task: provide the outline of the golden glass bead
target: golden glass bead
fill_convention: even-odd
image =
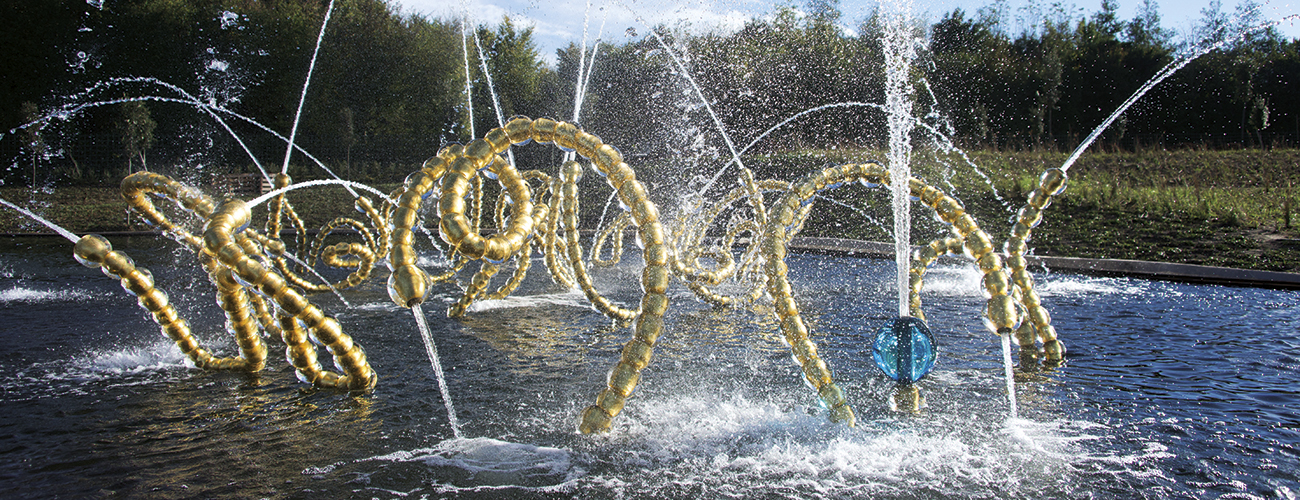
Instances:
[[[600,407],[606,415],[611,415],[620,413],[625,404],[626,398],[614,391],[606,390],[601,392],[597,399],[596,406]]]
[[[845,401],[844,395],[841,389],[837,387],[835,383],[827,383],[819,388],[818,391],[820,399],[830,408],[843,405]]]
[[[832,383],[832,377],[828,367],[821,359],[814,357],[803,363],[802,370],[809,383],[818,388]]]
[[[955,198],[944,196],[937,203],[936,208],[937,214],[945,223],[952,224],[956,223],[959,218],[966,213],[963,206]]]
[[[554,141],[556,145],[562,148],[570,150],[575,150],[579,147],[576,136],[579,131],[577,127],[570,123],[566,122],[558,122],[555,129],[554,136]]]
[[[1022,266],[1018,267],[1012,267],[1014,270],[1011,275],[1013,282],[1022,289],[1028,288],[1032,283],[1032,278],[1028,271]],[[1019,259],[1023,262],[1023,256]],[[1008,259],[1009,263],[1012,259]]]
[[[1030,193],[1026,204],[1039,210],[1043,210],[1049,206],[1051,202],[1051,197],[1044,191],[1040,189],[1036,189]]]
[[[1040,185],[1043,191],[1049,196],[1056,196],[1065,190],[1068,179],[1068,177],[1064,171],[1058,168],[1053,168],[1045,171],[1040,178]]]
[[[646,294],[641,301],[641,308],[643,317],[647,316],[660,317],[665,313],[668,305],[668,300],[665,294]]]
[[[596,153],[598,149],[603,143],[599,137],[584,131],[579,130],[574,136],[575,150],[578,154],[589,159],[596,160]],[[613,165],[611,162],[604,165]]]
[[[607,178],[608,184],[618,191],[627,181],[636,179],[635,174],[631,167],[625,163],[620,163],[611,169]]]
[[[639,378],[639,373],[627,365],[620,363],[611,371],[608,380],[608,385],[611,390],[624,397],[630,396],[634,390]]]
[[[1024,240],[1013,236],[1007,240],[1004,246],[1004,252],[1009,256],[1007,266],[1013,268],[1024,268],[1026,264],[1023,256],[1027,251],[1027,247]],[[1011,258],[1018,258],[1018,265],[1010,263]]]
[[[609,172],[623,162],[622,156],[614,146],[606,144],[602,144],[595,150],[594,159],[597,165],[605,172]]]
[[[992,272],[1002,270],[1002,263],[1001,259],[996,252],[989,251],[978,258],[977,263],[980,270],[986,274]]]
[[[985,273],[983,280],[983,284],[985,289],[991,296],[1006,295],[1010,287],[1006,275],[1000,269]]]
[[[452,158],[465,156],[465,145],[453,143],[443,147],[437,152],[437,156],[445,161],[451,161]]]
[[[533,136],[539,143],[552,143],[555,139],[555,135],[558,124],[557,122],[548,118],[540,118],[532,121]]]
[[[1017,322],[1017,318],[1014,301],[1008,295],[995,295],[987,301],[987,317],[990,321],[995,329],[995,333],[1003,331],[1009,331],[1015,327]]]
[[[965,247],[966,251],[969,255],[977,260],[986,254],[993,251],[993,247],[991,242],[984,232],[977,230],[966,236]]]
[[[1044,343],[1043,348],[1044,352],[1048,360],[1061,360],[1066,352],[1065,346],[1058,340],[1052,340]]]
[[[646,243],[644,254],[645,264],[649,266],[662,266],[667,264],[669,255],[668,245],[660,243]]]
[[[642,273],[642,282],[645,293],[656,294],[661,294],[666,292],[668,284],[669,278],[668,270],[662,266],[647,266]]]
[[[513,142],[508,132],[503,128],[497,128],[488,132],[483,138],[491,147],[494,152],[499,153],[505,151]]]
[[[660,215],[656,205],[645,198],[632,206],[631,215],[633,223],[640,229],[639,233],[642,245],[661,244],[666,242],[662,227],[659,223]],[[641,185],[635,181],[624,185]]]
[[[1033,228],[1040,224],[1042,220],[1042,210],[1029,205],[1026,205],[1020,209],[1017,215],[1018,222],[1027,226]]]
[[[579,427],[579,431],[584,434],[600,433],[607,432],[612,428],[612,418],[605,410],[598,406],[593,405],[584,410]]]
[[[1051,321],[1050,315],[1046,309],[1042,307],[1030,307],[1027,312],[1027,319],[1036,326],[1043,326],[1050,325]]]
[[[532,140],[533,128],[533,121],[526,117],[518,116],[506,123],[505,130],[510,140],[514,144],[521,144]]]
[[[106,255],[113,251],[111,243],[102,236],[94,234],[87,234],[79,239],[74,246],[74,254],[77,258],[79,262],[88,267],[100,267]]]
[[[790,344],[793,356],[800,365],[806,364],[808,361],[817,357],[817,350],[814,344],[806,338],[796,340],[796,341]]]
[[[622,353],[622,361],[628,364],[638,371],[644,369],[649,363],[653,353],[653,347],[639,339],[635,339],[626,345]]]

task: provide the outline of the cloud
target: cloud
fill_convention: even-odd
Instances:
[[[693,33],[717,32],[726,33],[741,29],[749,19],[769,17],[782,6],[797,8],[805,4],[805,0],[782,1],[764,0],[595,0],[583,0],[465,0],[454,2],[443,0],[399,0],[403,12],[445,19],[457,19],[467,13],[473,24],[494,26],[507,14],[517,26],[533,28],[535,40],[542,57],[553,64],[556,50],[582,41],[585,29],[589,47],[599,36],[612,43],[625,43],[627,28],[634,28],[639,35],[645,36],[649,27],[661,26]],[[970,16],[994,0],[931,0],[915,2],[912,8],[915,15],[932,22],[958,6]],[[1175,29],[1192,24],[1200,17],[1196,5],[1208,4],[1208,0],[1198,0],[1189,2],[1160,1],[1164,26]],[[878,2],[863,0],[842,0],[839,6],[843,14],[840,27],[848,32],[877,7]],[[1266,16],[1275,20],[1295,11],[1288,5],[1277,6],[1267,3]],[[1300,32],[1294,23],[1284,23],[1280,28],[1285,36],[1297,36]],[[1008,7],[1014,14],[1027,0],[1010,0]],[[1120,10],[1125,20],[1137,2],[1122,2],[1128,10]],[[1224,9],[1229,12],[1236,1],[1228,0]],[[603,22],[604,34],[598,34]],[[1096,9],[1085,9],[1087,15]]]
[[[446,19],[457,19],[467,14],[471,22],[480,25],[494,25],[507,15],[517,26],[532,27],[539,51],[545,59],[554,63],[555,51],[572,43],[581,43],[585,31],[589,46],[599,38],[616,43],[627,41],[625,33],[631,27],[644,36],[648,27],[661,25],[694,33],[713,32],[731,32],[742,28],[749,19],[767,14],[774,5],[764,1],[746,0],[719,2],[710,1],[686,3],[659,0],[635,2],[588,2],[584,0],[560,0],[552,2],[517,0],[469,0],[459,3],[449,3],[444,0],[407,0],[400,3],[402,12]]]

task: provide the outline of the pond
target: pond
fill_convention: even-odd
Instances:
[[[412,316],[391,303],[380,278],[346,293],[350,308],[329,294],[313,296],[365,348],[380,379],[375,391],[363,395],[316,389],[298,382],[274,338],[268,368],[257,375],[196,371],[116,282],[74,263],[69,242],[52,238],[15,238],[0,242],[0,336],[8,347],[0,355],[0,490],[5,497],[262,498],[840,498],[1294,498],[1300,491],[1300,399],[1300,293],[1034,271],[1041,295],[1070,351],[1061,368],[1018,371],[1019,419],[1008,419],[999,342],[981,324],[980,274],[969,265],[940,264],[926,275],[926,314],[938,340],[939,364],[919,385],[925,404],[915,416],[889,410],[894,385],[871,362],[870,335],[894,314],[893,262],[822,254],[793,254],[788,258],[795,295],[815,341],[859,416],[856,428],[830,423],[792,361],[769,307],[713,309],[676,283],[656,355],[608,436],[576,433],[580,411],[592,403],[630,334],[590,308],[580,292],[560,289],[537,269],[510,299],[477,303],[462,320],[447,320],[441,306],[460,296],[457,287],[435,288],[424,309],[439,350],[464,437],[456,440]],[[227,356],[235,350],[208,280],[176,244],[158,237],[117,237],[113,243],[150,269],[206,345]],[[639,261],[597,273],[597,287],[618,302],[637,300]]]

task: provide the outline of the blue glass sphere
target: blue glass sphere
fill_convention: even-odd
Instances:
[[[900,382],[915,382],[933,369],[937,356],[936,343],[933,335],[927,325],[919,319],[910,317],[902,317],[894,319],[877,330],[873,345],[873,357],[876,364],[888,377]]]

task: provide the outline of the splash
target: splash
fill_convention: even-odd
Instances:
[[[40,290],[18,287],[17,286],[0,292],[0,303],[6,304],[13,303],[36,303],[62,301],[82,301],[93,298],[92,294],[76,290]]]

